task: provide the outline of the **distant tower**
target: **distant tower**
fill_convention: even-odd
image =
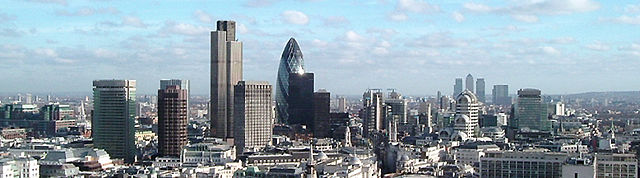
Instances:
[[[456,78],[455,81],[454,90],[453,95],[454,97],[461,93],[463,89],[463,85],[462,78]]]
[[[474,88],[474,80],[472,75],[470,74],[469,73],[466,77],[465,82],[465,88],[470,91],[474,93],[475,93]]]
[[[349,112],[347,110],[346,98],[342,97],[339,97],[338,100],[338,112],[343,113]]]
[[[26,104],[33,104],[33,97],[31,93],[27,93],[26,96]]]
[[[541,91],[537,89],[531,89],[527,88],[518,90],[518,96],[517,103],[512,107],[513,111],[513,115],[512,120],[508,122],[509,125],[515,128],[521,129],[526,128],[534,130],[543,131],[551,131],[551,121],[549,121],[547,113],[547,104],[542,102]]]
[[[136,80],[94,80],[93,83],[94,108],[92,120],[92,135],[95,148],[102,148],[113,158],[118,158],[123,159],[127,163],[133,163],[134,161],[136,150],[134,132],[134,127],[136,96]]]
[[[469,90],[464,90],[461,94],[457,96],[456,102],[455,113],[455,126],[454,130],[465,133],[467,137],[476,137],[475,133],[479,128],[478,122],[479,114],[479,106],[477,96]]]
[[[507,106],[511,105],[511,96],[510,98],[508,94],[509,88],[508,90],[508,85],[494,85],[492,91],[492,101],[494,105],[500,105]]]
[[[382,91],[379,89],[368,89],[363,95],[363,109],[360,114],[360,116],[363,120],[363,134],[367,137],[374,133],[382,130],[384,126],[383,125],[383,104],[384,100]]]
[[[158,107],[157,105],[158,113],[158,151],[161,156],[180,158],[183,146],[187,144],[188,107],[188,89],[180,85],[162,85],[161,81],[161,87],[158,91]]]
[[[242,80],[242,42],[236,40],[235,35],[235,21],[217,21],[217,30],[211,32],[211,73],[210,92],[211,101],[209,114],[211,121],[211,133],[214,137],[226,139],[233,136],[233,102],[234,86],[238,81]]]
[[[478,96],[479,102],[485,103],[485,82],[484,78],[478,78],[476,82],[476,95]]]
[[[273,120],[271,115],[272,109],[272,103],[271,99],[272,86],[264,81],[241,81],[235,86],[234,95],[234,111],[235,123],[234,142],[238,154],[248,151],[256,150],[265,147],[271,143],[272,135]]]

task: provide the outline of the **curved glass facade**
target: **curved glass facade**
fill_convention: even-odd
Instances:
[[[304,64],[303,56],[299,46],[297,42],[294,38],[290,38],[286,45],[282,54],[279,66],[277,79],[276,92],[276,110],[277,118],[278,122],[283,123],[288,123],[289,114],[288,111],[288,103],[287,103],[289,96],[289,75],[293,73],[297,73],[301,74],[304,73],[303,62]]]

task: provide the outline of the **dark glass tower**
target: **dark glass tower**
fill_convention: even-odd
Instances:
[[[291,82],[290,81],[290,75],[295,74],[304,74],[303,59],[303,55],[298,44],[294,38],[290,38],[286,45],[282,54],[279,66],[276,87],[276,103],[277,121],[281,123],[289,123],[288,119],[290,118],[289,107],[290,103],[288,102],[290,97],[289,87]],[[312,81],[311,90],[311,96],[313,93],[313,83]]]
[[[313,113],[314,80],[314,73],[295,73],[289,76],[288,97],[286,101],[288,103],[288,107],[287,112],[289,117],[286,119],[288,124],[297,124],[306,125],[308,129],[312,131],[314,127],[313,123],[314,111]]]
[[[183,146],[187,144],[188,106],[188,92],[187,88],[183,88],[179,85],[167,85],[165,86],[161,86],[162,88],[158,90],[158,151],[161,156],[179,158],[181,154]]]

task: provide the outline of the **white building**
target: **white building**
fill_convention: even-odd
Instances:
[[[35,178],[39,177],[39,166],[37,162],[34,158],[22,156],[20,157],[15,157],[12,156],[8,157],[0,158],[0,178]]]
[[[199,165],[213,166],[214,165],[224,165],[225,163],[232,162],[236,159],[236,149],[231,145],[226,144],[221,140],[218,142],[207,142],[188,145],[184,147],[181,158],[183,166],[191,167],[195,167]]]
[[[477,171],[479,171],[480,163],[480,158],[485,156],[485,152],[492,151],[498,151],[501,149],[494,144],[490,142],[472,142],[460,146],[454,149],[454,158],[458,164],[464,164],[472,166]]]
[[[476,132],[479,128],[478,122],[479,112],[479,105],[477,97],[472,91],[466,90],[457,96],[456,103],[455,114],[456,112],[454,131],[463,132],[467,137],[471,138],[476,136]]]

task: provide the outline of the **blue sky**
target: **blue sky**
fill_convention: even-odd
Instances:
[[[274,85],[280,53],[290,37],[297,38],[304,55],[306,70],[316,73],[316,89],[323,88],[337,94],[360,94],[367,88],[394,88],[409,95],[433,95],[438,91],[451,94],[454,79],[470,73],[476,77],[485,77],[488,92],[493,84],[509,84],[512,91],[527,87],[539,88],[546,94],[561,94],[594,91],[626,91],[640,89],[640,2],[631,1],[560,0],[446,1],[401,0],[397,1],[317,0],[184,1],[134,1],[102,0],[98,1],[52,0],[9,0],[0,7],[0,73],[3,79],[0,92],[89,92],[93,79],[134,79],[138,81],[139,93],[155,94],[161,78],[178,78],[192,80],[192,94],[207,94],[209,90],[209,34],[218,19],[230,19],[238,22],[238,39],[244,43],[244,80],[266,80]]]

